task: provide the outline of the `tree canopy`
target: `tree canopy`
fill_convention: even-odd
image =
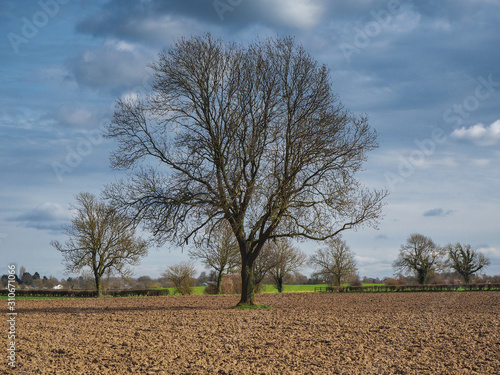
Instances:
[[[393,267],[401,272],[414,273],[419,284],[425,284],[436,270],[442,266],[443,262],[444,250],[433,242],[430,238],[420,234],[414,233],[407,238],[406,244],[402,245],[398,257],[393,263]]]
[[[490,264],[490,260],[485,256],[476,250],[472,249],[471,245],[463,245],[457,242],[456,244],[449,244],[444,248],[448,254],[448,265],[460,275],[464,278],[465,283],[470,283],[472,276],[482,269]]]
[[[112,167],[131,170],[130,178],[107,186],[106,195],[115,207],[151,232],[158,242],[172,241],[180,244],[203,237],[203,228],[226,220],[234,234],[241,254],[242,294],[241,303],[254,303],[253,265],[263,246],[270,239],[288,237],[322,241],[331,238],[342,231],[365,225],[376,225],[386,192],[364,188],[356,179],[356,173],[360,171],[369,151],[377,147],[375,131],[370,128],[366,116],[356,116],[346,110],[332,91],[328,67],[319,64],[290,37],[272,38],[242,46],[205,36],[201,37],[181,38],[151,66],[155,73],[151,93],[143,97],[126,98],[118,100],[113,119],[105,134],[118,142],[118,147],[111,155]]]
[[[326,278],[328,282],[338,286],[347,281],[351,277],[355,275],[357,271],[357,267],[354,253],[350,249],[346,242],[339,237],[327,240],[327,246],[322,248],[317,249],[310,259],[311,264],[318,270],[318,274]]]
[[[127,273],[127,265],[136,265],[141,258],[147,254],[147,242],[135,236],[135,230],[131,224],[130,220],[119,213],[111,206],[99,201],[92,193],[81,193],[76,196],[77,205],[73,207],[74,215],[71,225],[65,227],[65,232],[69,236],[69,240],[63,244],[58,241],[50,242],[63,256],[66,269],[71,272],[77,272],[87,267],[91,270],[94,277],[98,296],[102,295],[101,279],[105,272],[115,272],[123,275]]]

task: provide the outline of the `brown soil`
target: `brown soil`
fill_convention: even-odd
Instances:
[[[238,302],[238,296],[157,297],[53,300],[17,300],[16,305],[18,315],[16,329],[17,369],[11,372],[3,354],[0,373],[43,374],[351,374],[500,374],[500,292],[464,292],[456,293],[329,294],[302,293],[258,295],[258,301],[275,308],[271,310],[237,310],[230,308]],[[7,333],[6,318],[1,318],[0,330]]]

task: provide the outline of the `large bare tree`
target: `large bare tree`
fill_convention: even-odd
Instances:
[[[339,286],[357,273],[357,268],[355,254],[350,249],[346,242],[339,237],[327,240],[327,247],[317,249],[310,259],[310,263],[318,270],[318,274],[321,275],[327,279],[329,283]]]
[[[416,277],[419,284],[425,284],[433,273],[442,267],[443,262],[444,250],[433,242],[430,238],[420,234],[415,233],[408,236],[406,243],[400,247],[400,252],[397,259],[394,261],[393,266],[397,271],[408,273],[413,273]]]
[[[490,260],[483,254],[476,250],[472,249],[471,245],[463,245],[459,243],[454,244],[448,244],[445,248],[445,250],[448,254],[448,265],[464,278],[466,284],[470,283],[472,276],[482,269],[490,264]]]
[[[51,245],[61,252],[64,258],[64,263],[68,272],[78,272],[87,267],[91,269],[95,282],[95,286],[99,297],[103,295],[101,279],[105,272],[125,275],[129,273],[128,265],[136,265],[142,257],[147,254],[147,245],[146,241],[136,236],[134,228],[131,224],[130,220],[119,213],[111,206],[100,201],[92,194],[84,192],[76,195],[77,206],[72,206],[74,213],[71,225],[65,227],[65,231],[70,239],[63,244],[58,241],[52,241]]]
[[[149,230],[159,242],[172,241],[181,244],[203,236],[202,228],[226,221],[230,226],[237,241],[241,258],[242,294],[239,304],[254,304],[253,264],[267,240],[284,237],[303,238],[321,241],[336,236],[339,232],[366,224],[376,225],[386,191],[369,190],[360,185],[354,176],[362,167],[368,152],[377,147],[376,134],[369,126],[366,117],[354,115],[347,111],[332,92],[329,70],[316,61],[290,37],[269,39],[242,46],[225,42],[206,35],[202,37],[181,38],[151,66],[155,73],[150,96],[118,100],[113,119],[105,134],[118,142],[118,147],[111,156],[112,167],[132,170],[130,179],[107,186],[107,195],[113,205]]]
[[[222,222],[214,227],[207,228],[206,233],[206,237],[195,248],[190,250],[189,254],[191,258],[200,260],[205,266],[214,270],[216,277],[216,285],[217,293],[221,295],[222,287],[222,280],[225,273],[230,273],[234,272],[240,263],[239,248],[232,230],[227,222]]]

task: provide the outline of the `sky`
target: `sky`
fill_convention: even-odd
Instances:
[[[369,154],[365,169],[357,178],[367,186],[390,191],[378,230],[366,228],[344,233],[343,237],[355,253],[360,276],[388,277],[395,273],[392,264],[409,235],[416,232],[425,235],[441,245],[458,242],[469,244],[489,257],[491,264],[484,272],[489,275],[500,274],[500,22],[500,2],[492,0],[404,1],[252,0],[112,0],[108,1],[70,0],[1,0],[0,10],[0,274],[7,273],[9,263],[25,267],[28,272],[67,278],[60,253],[49,244],[53,240],[66,241],[61,226],[71,222],[70,208],[76,194],[86,191],[99,195],[106,184],[124,175],[110,168],[109,154],[117,145],[111,140],[103,139],[101,130],[111,119],[116,100],[127,95],[148,93],[152,72],[147,66],[180,37],[210,33],[214,36],[244,44],[266,36],[291,35],[316,59],[331,70],[332,89],[350,112],[368,115],[370,125],[378,132],[379,148]],[[147,275],[158,277],[168,265],[189,260],[187,249],[167,245],[151,251],[133,270],[136,276]],[[309,256],[322,244],[307,242],[298,245]]]

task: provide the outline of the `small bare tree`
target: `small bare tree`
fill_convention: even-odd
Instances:
[[[354,253],[350,249],[346,242],[337,236],[327,241],[327,246],[323,248],[317,249],[310,259],[310,263],[318,270],[317,274],[322,275],[331,284],[339,286],[353,276],[356,275],[357,269]]]
[[[268,273],[272,276],[274,284],[280,294],[283,292],[283,280],[289,275],[295,272],[306,263],[307,257],[304,252],[303,252],[294,246],[289,239],[285,238],[270,242],[264,246],[269,246],[271,254],[272,266]]]
[[[102,202],[98,201],[94,195],[89,193],[81,193],[76,196],[77,206],[72,206],[74,213],[71,225],[64,228],[70,239],[62,245],[59,241],[52,241],[51,245],[61,252],[64,258],[64,263],[68,272],[78,272],[87,267],[91,269],[99,298],[103,293],[101,280],[105,272],[116,273],[123,275],[130,273],[126,265],[136,265],[142,257],[147,254],[147,242],[135,236],[135,230],[129,219],[119,213],[112,207]]]
[[[173,283],[175,287],[177,292],[183,295],[190,295],[193,291],[194,279],[196,275],[196,270],[193,264],[186,262],[181,263],[169,266],[166,271],[161,275]]]
[[[397,259],[394,261],[393,266],[397,271],[405,273],[413,273],[417,279],[418,284],[426,284],[432,274],[442,267],[442,258],[444,255],[444,250],[433,242],[430,238],[420,234],[411,234],[407,239],[406,244],[402,245]]]
[[[199,259],[207,267],[215,270],[216,285],[217,293],[221,295],[222,289],[222,281],[224,274],[231,273],[235,271],[239,264],[240,259],[239,248],[231,228],[226,222],[221,222],[214,227],[207,227],[206,236],[200,243],[196,244],[196,248],[189,251],[190,258]]]
[[[155,73],[151,94],[142,98],[118,100],[113,120],[107,129],[106,136],[117,140],[119,147],[111,156],[112,167],[133,170],[132,178],[108,186],[106,195],[120,211],[126,213],[152,233],[159,243],[173,241],[182,244],[203,235],[202,229],[226,221],[231,228],[238,244],[241,261],[242,294],[239,304],[254,304],[254,264],[266,242],[274,238],[305,238],[320,241],[334,237],[342,231],[366,225],[376,225],[386,191],[366,190],[356,179],[369,151],[377,147],[376,134],[370,127],[365,116],[356,116],[345,110],[332,91],[329,70],[317,62],[291,38],[266,39],[243,47],[206,36],[187,39],[182,38],[169,50],[160,54],[158,61],[151,65]],[[149,160],[145,167],[139,164]]]
[[[469,284],[472,276],[482,269],[490,264],[490,260],[483,254],[476,250],[472,249],[471,245],[463,245],[459,243],[453,244],[449,244],[444,248],[448,255],[448,265],[464,278],[465,283]]]
[[[269,244],[265,244],[259,254],[259,257],[255,261],[253,265],[254,288],[254,292],[259,292],[263,285],[264,280],[269,274],[272,268],[275,267],[276,260]]]

